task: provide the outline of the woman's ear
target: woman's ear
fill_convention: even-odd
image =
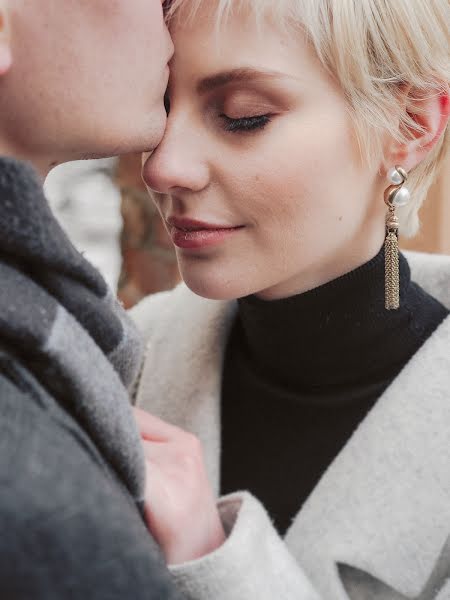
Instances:
[[[417,129],[410,127],[407,132],[409,140],[405,143],[399,143],[393,142],[389,154],[390,166],[398,164],[408,171],[417,166],[431,151],[441,138],[448,124],[450,112],[450,91],[447,87],[446,91],[429,90],[429,93],[416,96],[410,88],[405,99],[405,107],[410,119],[417,125]]]
[[[12,64],[12,53],[10,41],[10,29],[8,5],[8,0],[0,0],[0,76],[6,74],[9,70]]]

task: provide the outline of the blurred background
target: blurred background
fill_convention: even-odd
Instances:
[[[75,162],[59,166],[51,172],[46,182],[46,192],[55,214],[75,245],[101,271],[111,287],[118,291],[119,297],[128,309],[146,295],[173,288],[180,280],[172,243],[153,204],[146,191],[140,176],[141,164],[141,155],[127,155],[120,158]],[[402,248],[429,252],[450,254],[450,153],[438,179],[432,188],[421,212],[421,230],[415,238],[401,241]]]

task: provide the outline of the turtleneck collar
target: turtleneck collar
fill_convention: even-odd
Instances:
[[[257,370],[286,389],[318,391],[370,381],[376,382],[385,379],[391,371],[403,365],[411,354],[411,348],[416,346],[421,332],[414,328],[412,316],[412,306],[420,310],[420,304],[415,299],[414,290],[418,287],[411,283],[409,266],[404,256],[400,255],[401,305],[399,310],[387,311],[384,306],[384,247],[374,258],[362,266],[334,280],[308,292],[281,300],[265,301],[255,296],[249,296],[238,300],[240,324],[246,357]]]

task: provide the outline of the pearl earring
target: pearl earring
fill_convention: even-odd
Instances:
[[[386,216],[385,261],[385,306],[387,310],[394,310],[399,308],[400,302],[399,257],[398,237],[399,225],[398,217],[396,215],[396,208],[407,204],[410,200],[410,194],[408,189],[403,185],[406,183],[408,176],[405,170],[400,166],[395,166],[389,170],[387,175],[388,179],[391,184],[385,191],[384,200],[388,208],[388,212]]]

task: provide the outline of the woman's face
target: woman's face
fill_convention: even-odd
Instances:
[[[156,198],[159,210],[175,243],[181,274],[188,286],[199,295],[217,299],[237,298],[254,293],[265,299],[285,297],[311,289],[359,266],[378,252],[383,242],[385,208],[382,197],[384,178],[380,175],[381,159],[368,166],[360,158],[351,120],[342,92],[321,66],[301,35],[289,38],[268,23],[261,29],[243,14],[233,16],[218,36],[212,15],[203,13],[187,26],[174,24],[172,33],[176,49],[169,84],[170,112],[165,138],[144,166],[144,178],[149,187],[162,194]]]

